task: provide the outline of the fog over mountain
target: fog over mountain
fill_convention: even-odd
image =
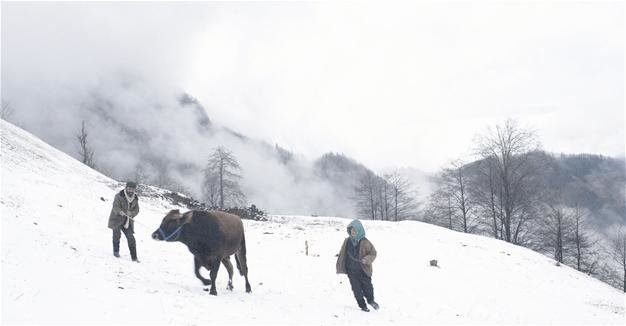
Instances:
[[[81,120],[85,120],[89,134],[89,140],[95,151],[97,169],[119,180],[141,179],[145,182],[172,188],[202,199],[202,178],[209,154],[217,146],[223,146],[233,151],[242,166],[243,187],[249,202],[276,213],[297,212],[303,214],[329,214],[351,216],[353,208],[348,193],[335,191],[333,179],[321,177],[310,159],[265,142],[247,137],[244,132],[230,130],[212,122],[202,105],[188,94],[166,96],[151,89],[140,81],[127,79],[122,83],[111,82],[104,87],[90,91],[79,101],[65,107],[62,114],[46,116],[46,123],[63,128],[33,130],[62,150],[76,157],[78,153],[75,137]]]
[[[431,187],[429,179],[446,161],[465,154],[475,133],[511,117],[539,130],[547,151],[591,154],[624,155],[623,5],[619,3],[587,4],[538,3],[505,5],[416,3],[272,3],[193,2],[181,3],[91,3],[87,2],[41,3],[2,2],[2,102],[13,107],[13,114],[5,118],[77,158],[76,134],[85,120],[98,169],[117,179],[145,178],[149,182],[201,197],[202,170],[213,147],[222,145],[233,151],[243,167],[243,186],[249,202],[274,213],[355,215],[350,193],[358,175],[369,169],[379,175],[402,166],[417,188],[419,200],[425,200]]]
[[[313,158],[330,151],[344,153],[378,171],[399,166],[412,166],[431,173],[469,147],[474,134],[512,117],[539,130],[546,149],[553,152],[592,153],[614,156],[624,155],[624,8],[621,2],[580,3],[551,2],[505,3],[377,2],[360,3],[288,2],[251,3],[241,2],[43,2],[2,2],[2,97],[25,115],[34,113],[39,121],[58,113],[89,92],[113,84],[131,83],[169,101],[186,92],[199,99],[213,121],[253,138],[281,144]],[[50,128],[44,121],[33,126],[32,119],[22,119],[34,129]]]

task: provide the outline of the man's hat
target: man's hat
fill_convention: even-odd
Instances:
[[[126,187],[135,188],[137,188],[137,184],[135,182],[129,181],[126,183]]]

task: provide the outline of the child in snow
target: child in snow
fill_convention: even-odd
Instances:
[[[345,239],[339,253],[336,268],[338,274],[347,274],[355,297],[358,305],[364,312],[370,312],[365,302],[364,297],[371,306],[376,310],[380,307],[374,300],[374,290],[371,282],[372,270],[372,263],[376,257],[377,253],[373,245],[365,236],[365,231],[361,222],[357,218],[348,225],[347,230],[349,237]]]

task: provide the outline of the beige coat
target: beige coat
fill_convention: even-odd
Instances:
[[[135,192],[134,200],[129,204],[126,198],[123,190],[116,194],[114,199],[113,204],[108,222],[108,227],[112,229],[121,228],[126,222],[126,217],[120,214],[125,211],[131,218],[133,218],[138,215],[139,209],[138,200],[138,196]]]
[[[361,261],[361,265],[366,274],[371,278],[373,271],[372,264],[376,257],[377,253],[375,248],[371,242],[367,238],[363,238],[360,242],[359,251],[359,260]],[[347,256],[346,251],[347,242],[350,239],[346,237],[340,250],[336,265],[336,269],[338,274],[346,274],[346,260]]]

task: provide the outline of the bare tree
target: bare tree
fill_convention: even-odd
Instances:
[[[76,137],[79,143],[79,155],[81,162],[91,168],[95,168],[94,150],[91,147],[88,141],[88,135],[87,131],[85,127],[85,121],[83,120],[81,124],[81,128],[79,132]]]
[[[376,219],[379,203],[379,197],[378,188],[379,190],[380,177],[369,171],[366,171],[359,179],[354,192],[354,199],[358,216],[363,218]]]
[[[444,189],[449,192],[449,196],[455,209],[456,215],[461,225],[461,230],[466,233],[472,232],[475,227],[474,204],[470,198],[468,189],[469,187],[468,177],[465,170],[464,164],[460,161],[453,161],[449,167],[445,168],[442,174],[442,178],[444,181]]]
[[[575,261],[576,269],[591,275],[595,275],[600,256],[599,253],[598,239],[594,240],[590,234],[590,228],[588,222],[588,214],[577,204],[572,213],[573,231],[569,241],[573,243],[574,251],[573,255]]]
[[[552,251],[555,260],[560,263],[564,263],[564,253],[568,244],[567,241],[570,237],[572,231],[572,224],[571,217],[568,213],[563,203],[561,192],[560,188],[557,187],[546,193],[545,208],[545,213],[543,218],[539,222],[539,229],[541,230],[542,238],[547,250]]]
[[[417,194],[409,180],[405,177],[401,175],[397,170],[384,176],[384,178],[390,189],[391,204],[390,209],[391,218],[395,221],[403,220],[415,217],[418,208],[418,204],[415,198]]]
[[[505,122],[504,126],[496,126],[495,130],[488,129],[486,133],[478,137],[475,152],[483,159],[489,159],[493,161],[495,171],[494,175],[500,188],[496,193],[500,196],[503,211],[502,221],[504,232],[501,237],[506,241],[517,243],[515,237],[523,233],[521,228],[525,224],[518,218],[525,218],[522,214],[525,210],[522,204],[526,195],[531,194],[528,190],[528,184],[537,173],[538,169],[529,155],[540,147],[534,132],[519,127],[516,121],[510,119]]]
[[[440,175],[437,179],[438,189],[431,194],[428,200],[428,205],[424,211],[422,220],[429,223],[445,227],[454,230],[455,220],[455,207],[454,207],[451,193],[445,189]]]
[[[359,178],[354,190],[354,200],[356,207],[357,213],[361,218],[387,220],[392,220],[397,221],[416,217],[418,204],[415,199],[415,193],[411,187],[411,183],[397,171],[384,175],[381,177],[370,171],[367,171]]]
[[[534,172],[526,181],[518,194],[518,200],[515,211],[513,211],[512,238],[511,242],[520,245],[527,247],[532,249],[537,240],[540,236],[540,230],[537,226],[540,220],[543,216],[542,205],[541,201],[545,185],[541,182],[541,178],[539,174],[535,175]]]
[[[475,207],[469,195],[469,190],[470,186],[466,168],[461,161],[455,161],[441,171],[438,179],[438,188],[430,198],[431,202],[430,209],[431,213],[446,220],[449,228],[453,229],[455,224],[459,226],[459,230],[466,233],[470,233],[474,232],[476,225]]]
[[[502,227],[503,214],[501,202],[501,188],[496,177],[494,163],[494,159],[488,158],[478,162],[475,175],[470,175],[472,187],[469,188],[470,194],[476,207],[477,213],[479,220],[493,237],[497,239],[501,239],[502,235],[501,231]]]
[[[624,226],[620,226],[612,235],[610,241],[611,242],[610,253],[613,260],[621,269],[622,274],[623,278],[623,291],[626,292],[626,229]]]
[[[221,209],[236,206],[240,206],[245,204],[245,196],[242,190],[239,182],[242,178],[239,172],[242,169],[232,152],[222,146],[215,148],[210,156],[206,168],[203,170],[204,174],[204,187],[205,195],[209,201],[213,200],[217,195],[217,206]]]
[[[203,185],[203,191],[207,204],[211,207],[219,207],[220,200],[219,191],[219,182],[216,175],[205,175],[205,179]]]
[[[387,178],[378,178],[377,180],[376,189],[378,200],[377,199],[378,205],[377,204],[380,220],[389,220],[390,209],[391,205],[391,191],[390,186],[386,179]]]

